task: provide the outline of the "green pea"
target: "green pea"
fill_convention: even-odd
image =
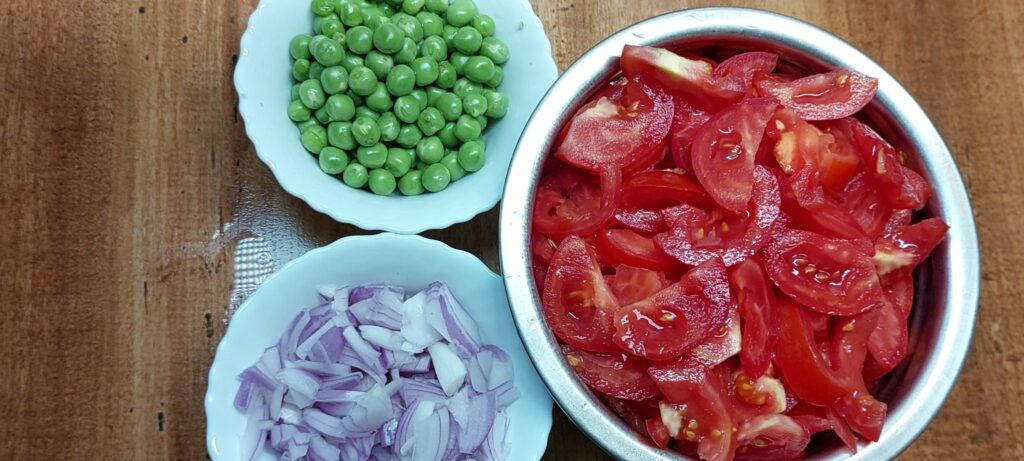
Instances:
[[[349,50],[355,53],[363,55],[367,54],[373,47],[373,33],[370,28],[363,26],[357,26],[348,30],[346,34],[347,44]]]
[[[464,69],[469,57],[465,55],[460,52],[456,51],[449,56],[449,61],[452,65],[456,71],[457,75],[462,76],[464,75]]]
[[[290,119],[296,122],[302,122],[310,119],[312,112],[301,100],[293,100],[288,107],[288,115]]]
[[[437,78],[439,73],[437,61],[430,57],[421,57],[414,60],[411,66],[415,73],[416,77],[416,84],[420,86],[424,86],[432,84]]]
[[[480,170],[485,163],[486,156],[484,144],[480,141],[472,141],[463,144],[458,151],[457,158],[458,163],[466,172],[475,172]]]
[[[325,94],[319,80],[310,79],[301,84],[299,93],[300,99],[305,106],[314,110],[323,107],[326,100]]]
[[[375,32],[380,26],[386,23],[390,23],[392,21],[388,17],[382,14],[378,14],[375,12],[368,17],[364,11],[364,25],[371,29],[370,30]]]
[[[416,170],[412,170],[399,178],[398,183],[398,188],[401,194],[408,196],[414,196],[423,194],[425,190],[424,189],[421,180],[422,173]]]
[[[400,97],[395,101],[394,108],[394,112],[397,118],[403,122],[408,123],[414,123],[417,121],[421,111],[419,103],[410,95]]]
[[[348,165],[349,161],[348,155],[343,150],[331,146],[323,148],[319,155],[319,163],[322,170],[326,173],[334,175],[342,173]]]
[[[373,33],[373,45],[383,53],[390,54],[394,54],[401,50],[405,36],[404,32],[397,25],[390,23],[384,23],[378,27]]]
[[[388,22],[389,20],[388,16],[383,13],[385,12],[378,7],[378,6],[371,3],[363,2],[362,8],[362,12],[364,20],[364,24],[368,26],[375,21],[382,21],[377,23],[378,25],[384,22]]]
[[[362,146],[357,149],[356,158],[359,163],[368,168],[379,168],[383,166],[387,158],[388,150],[386,146],[382,143],[377,143],[370,146]]]
[[[459,29],[454,38],[453,39],[454,48],[466,55],[474,55],[480,48],[483,38],[480,32],[476,29],[470,26],[466,26]]]
[[[398,138],[396,139],[396,143],[401,146],[407,148],[414,148],[423,137],[422,132],[417,128],[415,124],[402,125]]]
[[[510,52],[508,46],[503,42],[501,40],[494,37],[485,37],[482,42],[479,54],[490,59],[496,64],[501,65],[507,62],[510,56]]]
[[[392,68],[386,78],[386,85],[389,92],[393,95],[401,97],[411,94],[415,87],[415,74],[411,67],[404,64],[400,64]]]
[[[418,43],[424,39],[424,31],[422,26],[418,20],[414,17],[403,13],[396,15],[393,19],[394,23],[400,28],[401,28],[407,37]]]
[[[391,142],[395,140],[400,132],[401,124],[393,112],[385,112],[376,120],[381,133],[381,141],[386,142]]]
[[[381,10],[384,15],[389,17],[395,14],[396,12],[395,7],[391,5],[387,4],[379,6]]]
[[[341,7],[337,8],[337,12],[343,24],[347,27],[353,27],[361,25],[363,22],[362,10],[354,2],[346,1],[341,3]]]
[[[480,123],[473,118],[463,114],[456,123],[454,132],[456,137],[463,142],[467,142],[479,139],[481,134],[482,129]]]
[[[350,151],[357,147],[357,143],[352,135],[351,130],[352,124],[348,122],[335,122],[329,124],[327,128],[328,143],[333,146],[343,150]]]
[[[292,74],[293,78],[297,81],[302,82],[308,79],[308,74],[310,66],[310,62],[305,59],[297,59],[293,64],[292,70]]]
[[[493,88],[497,88],[503,82],[504,74],[503,68],[499,66],[495,66],[493,75],[488,81],[484,82],[488,87]]]
[[[353,53],[349,53],[345,56],[340,64],[347,72],[351,72],[352,70],[358,67],[362,67],[364,64],[364,60],[362,56],[357,55]]]
[[[343,66],[333,66],[324,69],[320,76],[321,86],[326,93],[332,95],[343,93],[348,90],[348,72]]]
[[[314,116],[317,121],[322,125],[327,125],[331,121],[328,113],[326,107],[322,107],[314,111]]]
[[[432,85],[425,88],[427,94],[428,102],[428,106],[433,107],[440,96],[445,93],[445,90]]]
[[[412,15],[416,14],[422,10],[425,5],[425,0],[404,0],[402,4],[402,10],[406,13]]]
[[[326,129],[322,126],[311,126],[306,131],[301,134],[300,139],[301,143],[305,149],[312,153],[317,154],[327,145],[327,136]]]
[[[442,35],[444,28],[444,20],[436,14],[431,12],[421,12],[415,16],[420,24],[424,37],[431,37],[435,36],[439,37]]]
[[[417,125],[425,136],[432,136],[444,127],[445,121],[444,117],[438,109],[430,107],[421,112],[417,122]],[[456,133],[458,133],[458,122],[456,125]]]
[[[416,57],[418,51],[417,44],[412,39],[407,37],[404,41],[402,49],[393,56],[395,63],[402,64],[411,64]]]
[[[444,166],[449,172],[451,177],[451,181],[457,181],[466,176],[467,172],[466,170],[462,168],[457,159],[457,152],[449,152],[441,159],[440,164]]]
[[[323,70],[324,70],[324,66],[318,62],[314,61],[315,62],[311,62],[310,67],[308,74],[309,78],[318,80],[321,78]]]
[[[309,50],[309,43],[313,38],[307,34],[299,34],[292,38],[289,48],[291,56],[296,60],[301,59],[307,60],[311,57]]]
[[[330,37],[341,46],[347,50],[347,37],[343,29],[342,31],[337,32]]]
[[[371,94],[366,97],[366,104],[371,109],[378,112],[384,112],[390,110],[393,105],[393,101],[383,82],[378,82],[375,90]]]
[[[429,105],[428,102],[428,98],[425,90],[421,88],[416,88],[410,95],[419,105],[421,111],[426,109]]]
[[[359,189],[365,186],[368,180],[368,171],[364,166],[356,162],[350,162],[343,172],[343,182],[348,186]]]
[[[425,8],[429,11],[436,14],[442,14],[446,12],[449,6],[448,0],[425,0]]]
[[[483,37],[488,37],[493,35],[495,31],[496,25],[494,20],[490,15],[480,14],[473,18],[472,25],[481,33]]]
[[[328,16],[334,12],[334,8],[333,3],[329,0],[313,0],[311,4],[311,8],[312,12],[318,16]]]
[[[311,127],[320,125],[317,120],[311,118],[307,120],[300,122],[296,122],[296,126],[301,134]]]
[[[313,24],[313,30],[314,34],[322,34],[322,24],[325,18],[325,17],[318,16],[314,15]]]
[[[429,57],[438,62],[441,62],[446,60],[448,56],[447,46],[441,37],[431,36],[422,41],[419,47],[419,52],[420,56]]]
[[[447,61],[443,61],[438,64],[438,77],[435,83],[438,87],[448,90],[453,88],[458,78],[458,76],[453,65]]]
[[[351,131],[353,137],[360,146],[371,146],[379,143],[381,134],[378,126],[375,120],[364,116],[357,116],[355,120],[352,122]]]
[[[458,27],[449,24],[445,24],[443,27],[441,36],[445,41],[449,49],[454,49],[454,45],[453,41],[455,37],[458,32]]]
[[[361,96],[367,96],[375,90],[378,82],[376,75],[372,70],[364,66],[356,68],[350,71],[348,84],[351,91]]]
[[[458,146],[460,142],[454,133],[455,123],[453,122],[448,122],[441,130],[436,133],[436,135],[441,141],[446,148],[454,148]]]
[[[481,132],[486,129],[489,123],[489,119],[485,116],[479,116],[474,118],[477,121],[481,128]]]
[[[491,60],[482,56],[472,56],[467,61],[464,68],[464,73],[467,78],[478,83],[488,82],[494,75],[495,66]]]
[[[332,66],[337,65],[341,62],[345,55],[345,50],[338,43],[331,39],[325,38],[326,39],[317,41],[311,51],[316,60],[325,66]]]
[[[374,111],[366,106],[357,106],[355,116],[357,118],[363,117],[372,120],[376,122],[380,118],[380,113]]]
[[[477,8],[475,4],[472,0],[454,0],[449,6],[446,15],[446,17],[449,23],[456,27],[462,27],[471,23],[473,19],[477,14]]]
[[[320,33],[328,37],[332,37],[336,34],[344,31],[344,27],[337,15],[332,14],[332,15],[325,17],[321,22],[321,31]]]
[[[359,109],[364,105],[365,101],[364,97],[356,94],[350,88],[347,92],[343,93],[353,99],[353,101],[357,109],[357,115]]]
[[[396,178],[387,170],[378,168],[370,171],[368,179],[369,189],[375,194],[383,196],[391,195],[396,190]]]
[[[421,139],[416,146],[416,153],[420,162],[427,164],[433,164],[439,162],[444,155],[445,151],[444,147],[439,138],[435,136],[429,136]]]
[[[300,99],[299,97],[299,93],[301,85],[301,83],[296,83],[292,85],[290,95],[291,101],[295,101]]]
[[[326,100],[325,107],[330,120],[335,122],[342,121],[350,121],[354,117],[355,111],[355,104],[349,96],[341,94],[336,94],[331,96]]]
[[[461,98],[454,94],[449,92],[445,92],[439,96],[434,107],[438,109],[446,121],[451,122],[456,120],[463,114],[463,104]]]
[[[479,94],[483,92],[482,86],[465,78],[460,78],[455,84],[452,91],[461,97],[465,98],[469,94],[477,93]]]
[[[393,59],[389,56],[374,50],[367,54],[364,60],[365,67],[371,69],[379,80],[383,80],[394,66]]]
[[[410,170],[413,162],[414,156],[409,150],[395,147],[388,149],[388,155],[385,164],[385,168],[395,177],[402,177]]]
[[[421,177],[421,181],[425,190],[432,192],[438,192],[446,188],[450,183],[451,179],[451,175],[447,168],[438,163],[426,168]]]
[[[463,107],[465,112],[472,117],[477,117],[485,114],[487,109],[487,98],[481,94],[477,93],[469,93],[463,99]]]
[[[504,117],[507,113],[509,105],[508,96],[502,92],[496,91],[491,91],[484,94],[488,101],[488,108],[485,115],[490,118],[495,119]]]
[[[395,7],[401,7],[402,4],[404,0],[384,0],[384,4]]]

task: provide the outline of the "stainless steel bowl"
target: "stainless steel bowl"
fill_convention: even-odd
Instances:
[[[500,256],[513,314],[525,346],[552,395],[569,417],[609,454],[626,461],[686,459],[679,455],[657,449],[645,442],[599,401],[575,376],[558,351],[556,339],[545,326],[541,313],[539,297],[531,276],[529,246],[530,212],[541,166],[559,129],[596,89],[618,73],[618,58],[624,44],[662,46],[675,49],[764,50],[780,53],[782,68],[814,72],[836,67],[849,68],[880,78],[877,97],[865,111],[872,122],[895,144],[911,154],[913,166],[927,178],[936,192],[925,213],[941,216],[951,227],[948,237],[918,274],[917,298],[911,328],[911,354],[879,394],[889,405],[889,415],[879,443],[863,443],[854,460],[878,460],[894,458],[911,444],[933,418],[953,386],[969,348],[978,304],[979,282],[979,255],[975,225],[967,193],[952,157],[940,134],[914,99],[892,76],[859,50],[830,33],[794,18],[757,10],[733,8],[707,8],[681,11],[651,18],[612,35],[579,58],[551,88],[527,124],[514,155],[501,207],[500,228]],[[810,459],[828,460],[847,459],[850,454],[840,447],[825,447]]]

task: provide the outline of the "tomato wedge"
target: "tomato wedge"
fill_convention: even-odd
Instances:
[[[784,230],[777,235],[774,240],[765,247],[765,267],[769,276],[780,290],[799,302],[819,312],[832,315],[848,316],[858,314],[882,303],[882,292],[880,282],[866,248],[854,241],[829,239],[817,234],[794,230]]]
[[[680,263],[660,250],[651,238],[642,235],[630,230],[622,229],[607,229],[596,234],[594,241],[597,251],[605,261],[612,265],[625,264],[660,271],[667,271],[679,267]]]
[[[544,264],[548,264],[551,260],[557,247],[556,242],[549,237],[531,231],[530,242],[531,253],[535,260]]]
[[[669,144],[676,167],[681,168],[692,174],[693,170],[691,158],[692,143],[698,129],[710,120],[710,115],[693,107],[682,98],[675,98],[675,114],[669,137]]]
[[[677,405],[662,405],[662,420],[670,419],[680,430],[673,436],[698,443],[698,454],[701,459],[708,461],[725,461],[733,459],[737,447],[736,438],[737,429],[730,402],[717,375],[692,357],[684,356],[673,361],[654,364],[648,371],[668,401]],[[666,422],[666,426],[673,426]]]
[[[778,55],[767,52],[747,52],[735,55],[724,60],[715,68],[712,75],[714,79],[728,81],[722,85],[734,88],[741,88],[749,95],[753,89],[755,78],[769,73],[776,67]]]
[[[661,211],[664,221],[672,229],[668,232],[655,236],[655,243],[667,254],[688,265],[695,266],[714,258],[721,258],[727,266],[735,265],[760,250],[769,239],[771,230],[779,214],[779,183],[770,171],[760,165],[754,169],[753,197],[750,210],[737,214],[727,214],[718,210],[709,214],[692,206],[682,205]]]
[[[839,370],[847,380],[853,390],[836,403],[834,408],[845,420],[853,430],[872,441],[878,441],[887,411],[887,406],[873,397],[869,392],[861,375],[867,353],[867,339],[876,329],[878,322],[878,311],[869,311],[861,315],[840,321],[833,328],[830,355],[833,370]]]
[[[880,276],[884,276],[901,271],[906,272],[911,270],[927,258],[934,249],[944,239],[949,227],[940,217],[933,217],[908,226],[899,227],[896,231],[876,241],[875,248],[874,263]]]
[[[669,284],[667,279],[663,273],[647,269],[634,267],[626,265],[620,265],[615,268],[615,273],[610,282],[611,289],[621,305],[629,305],[647,298],[667,287]]]
[[[822,432],[831,430],[840,438],[852,454],[857,452],[857,438],[838,414],[830,408],[825,408],[814,406],[801,402],[792,408],[788,414],[796,421],[808,430],[811,435]]]
[[[840,193],[846,185],[860,170],[861,161],[859,153],[848,132],[836,126],[836,122],[818,122],[818,128],[825,132],[822,136],[822,149],[818,159],[821,185],[828,191],[832,193]]]
[[[686,58],[665,49],[650,47],[625,45],[620,60],[620,66],[624,75],[630,78],[639,75],[649,76],[662,85],[669,91],[686,99],[699,108],[717,110],[741,99],[744,94],[741,89],[722,85],[713,78],[713,65],[703,60]]]
[[[788,82],[781,83],[766,79],[759,80],[760,89],[766,94],[772,95],[784,105],[794,110],[805,120],[835,120],[855,114],[872,100],[877,90],[878,80],[855,71],[841,69],[825,73],[812,75]]]
[[[774,142],[773,151],[774,157],[780,168],[788,175],[792,175],[806,166],[817,169],[821,154],[823,133],[814,126],[800,118],[791,108],[781,107],[776,110],[767,124],[764,137]]]
[[[662,208],[682,203],[686,203],[703,208],[708,207],[713,203],[700,185],[695,180],[679,172],[670,170],[654,170],[639,173],[627,179],[623,185],[623,193],[622,202],[626,207],[643,208]]]
[[[875,239],[881,235],[888,220],[892,213],[892,209],[879,193],[868,177],[867,173],[861,172],[852,178],[845,187],[839,199],[841,206],[849,212],[868,238]]]
[[[609,339],[614,333],[613,315],[619,305],[603,277],[592,249],[580,237],[570,236],[562,241],[555,253],[548,271],[542,298],[543,313],[549,327],[556,336],[567,344],[586,351],[604,353],[616,352],[617,348]]]
[[[647,431],[650,436],[653,443],[659,448],[665,448],[667,447],[671,437],[667,428],[660,417],[659,415],[655,417],[650,417],[645,420],[645,424]]]
[[[731,289],[738,301],[739,313],[743,320],[741,348],[739,355],[743,369],[748,376],[755,379],[764,375],[770,366],[778,336],[775,308],[775,300],[771,285],[762,267],[759,257],[753,256],[730,268],[728,275]]]
[[[716,114],[695,133],[691,149],[691,158],[695,175],[712,199],[728,212],[739,213],[745,210],[751,198],[756,154],[768,121],[779,103],[769,98],[756,98],[742,101]]]
[[[652,360],[667,360],[688,352],[726,324],[733,309],[731,302],[724,264],[718,259],[714,259],[691,270],[678,282],[641,301],[621,308],[616,314],[614,342],[625,351]]]
[[[644,360],[621,352],[612,354],[597,354],[576,349],[570,346],[562,345],[561,350],[567,362],[581,379],[589,386],[605,394],[619,399],[637,401],[649,399],[659,395],[659,390],[657,386],[646,373],[649,363]]]
[[[896,208],[917,210],[923,208],[931,194],[931,190],[926,181],[916,173],[902,165],[894,147],[887,142],[876,132],[866,125],[850,117],[841,121],[841,125],[850,132],[853,140],[872,179],[889,204]]]
[[[673,99],[656,86],[645,83],[641,77],[629,81],[623,103],[618,103],[607,97],[600,98],[577,113],[570,122],[564,139],[556,151],[555,156],[564,162],[579,168],[595,172],[601,172],[609,168],[624,169],[644,158],[665,139],[672,122],[673,112]]]
[[[757,416],[740,424],[737,439],[739,447],[736,454],[736,461],[772,461],[797,459],[810,442],[810,435],[809,431],[792,418],[786,415],[771,414]]]
[[[578,170],[567,168],[561,168],[553,171],[541,178],[536,194],[532,218],[533,227],[541,233],[549,235],[561,235],[574,234],[584,236],[592,234],[606,225],[612,218],[617,207],[621,185],[621,173],[616,169],[604,170],[599,177],[600,183],[596,185],[593,177]]]
[[[624,227],[643,234],[651,235],[667,231],[668,229],[659,211],[654,209],[642,208],[627,208],[616,211],[615,216],[615,220]]]
[[[849,393],[850,389],[845,379],[831,369],[804,319],[801,311],[805,308],[787,297],[779,297],[778,302],[778,314],[780,329],[780,335],[776,350],[776,363],[785,378],[789,388],[797,397],[815,405],[830,406]]]
[[[782,211],[788,214],[793,220],[794,227],[815,232],[830,237],[846,239],[867,239],[867,235],[849,211],[827,195],[817,181],[818,172],[811,166],[804,166],[794,175],[784,180],[780,180],[782,194]]]
[[[897,277],[886,291],[883,305],[879,309],[877,325],[870,335],[867,341],[867,348],[877,365],[875,373],[885,374],[894,369],[906,356],[908,352],[908,326],[907,322],[913,305],[914,293],[913,279],[908,273]]]

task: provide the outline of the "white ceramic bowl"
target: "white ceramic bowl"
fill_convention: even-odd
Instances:
[[[313,16],[309,7],[311,0],[262,0],[249,19],[248,27],[241,40],[241,50],[235,73],[235,86],[239,96],[239,110],[245,122],[246,131],[260,158],[270,169],[285,190],[338,221],[352,224],[368,230],[382,230],[405,234],[415,234],[430,229],[439,229],[467,220],[495,206],[500,198],[512,153],[528,118],[557,76],[557,71],[543,27],[527,0],[476,0],[480,11],[493,17],[496,23],[496,36],[508,44],[512,58],[504,65],[505,79],[499,89],[509,95],[510,109],[503,119],[491,123],[484,135],[487,146],[487,161],[483,169],[451,184],[444,192],[411,197],[395,196],[383,197],[345,186],[339,179],[322,173],[315,157],[308,154],[300,143],[298,130],[286,115],[292,83],[289,44],[292,37],[300,33],[311,33]]]
[[[474,256],[441,243],[416,236],[380,234],[372,236],[346,237],[326,247],[313,250],[286,265],[263,283],[233,316],[226,334],[218,347],[210,372],[205,404],[207,419],[207,449],[214,461],[241,460],[239,441],[246,425],[245,415],[233,407],[233,400],[239,386],[238,374],[256,361],[266,348],[276,343],[293,318],[304,308],[318,304],[317,286],[329,284],[358,284],[388,282],[415,292],[438,280],[444,281],[478,324],[485,343],[498,345],[510,355],[514,368],[514,383],[522,396],[506,409],[511,421],[508,438],[512,446],[509,460],[522,461],[539,460],[544,453],[552,422],[552,401],[526,353],[513,324],[502,280]],[[261,459],[272,460],[272,456],[268,451]]]

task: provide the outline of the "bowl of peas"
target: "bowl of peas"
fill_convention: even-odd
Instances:
[[[369,229],[411,234],[464,222],[498,204],[511,156],[529,116],[558,75],[544,28],[526,0],[262,0],[248,21],[235,74],[235,84],[247,133],[258,155],[285,190],[338,221]]]

